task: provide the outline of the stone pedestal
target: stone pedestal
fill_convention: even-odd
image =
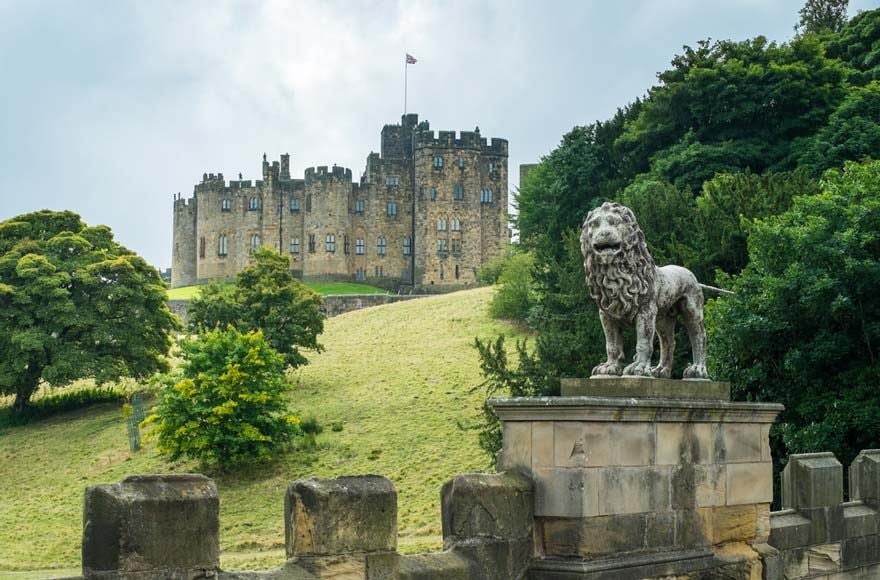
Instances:
[[[503,446],[498,469],[518,470],[531,476],[535,483],[535,519],[536,559],[531,578],[620,578],[691,574],[694,570],[725,569],[732,579],[740,574],[729,566],[741,566],[747,575],[759,556],[752,547],[766,542],[769,532],[769,505],[772,500],[772,467],[769,446],[769,427],[783,407],[777,404],[735,403],[725,400],[728,386],[696,381],[661,381],[655,385],[651,379],[619,378],[579,382],[589,388],[625,393],[624,397],[588,396],[495,399],[491,404],[503,424]],[[657,392],[687,392],[691,398],[657,398]],[[701,386],[708,394],[705,400],[697,399]]]

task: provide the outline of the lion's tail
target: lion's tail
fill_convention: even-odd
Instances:
[[[736,294],[732,291],[720,288],[699,283],[699,287],[703,290],[729,295],[734,295]]]

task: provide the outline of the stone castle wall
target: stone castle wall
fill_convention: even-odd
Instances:
[[[205,174],[189,200],[175,198],[172,288],[215,280],[232,278],[248,264],[255,245],[272,247],[291,257],[291,267],[297,275],[313,279],[359,280],[387,287],[404,285],[453,287],[475,285],[477,268],[501,251],[508,238],[507,215],[508,193],[507,140],[480,138],[479,130],[435,133],[414,114],[406,114],[399,125],[386,125],[382,131],[381,154],[371,153],[360,182],[352,182],[352,170],[337,166],[305,169],[304,179],[291,179],[289,154],[271,164],[263,157],[263,180],[225,181],[222,174]]]

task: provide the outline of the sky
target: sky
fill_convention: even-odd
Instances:
[[[408,69],[408,110],[430,121],[433,130],[480,130],[483,136],[509,139],[510,188],[518,184],[518,167],[549,153],[572,127],[609,118],[617,108],[645,94],[681,47],[706,38],[739,40],[760,35],[782,42],[791,38],[802,0],[435,0],[365,1],[347,0],[205,0],[97,1],[0,0],[0,220],[40,209],[74,210],[89,224],[110,225],[119,241],[162,269],[171,265],[173,194],[188,196],[205,171],[259,180],[263,151],[272,161],[289,152],[292,177],[301,177],[308,166],[340,164],[361,175],[369,151],[379,151],[382,125],[399,122],[404,108],[404,54],[409,52],[419,61]],[[877,0],[850,0],[850,13],[877,7]]]

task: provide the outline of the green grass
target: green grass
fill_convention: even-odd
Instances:
[[[483,288],[350,312],[327,320],[321,340],[327,351],[311,357],[311,364],[289,375],[295,386],[290,402],[303,415],[315,415],[325,427],[314,451],[288,453],[274,464],[248,469],[236,475],[213,474],[220,493],[222,565],[227,569],[263,569],[280,565],[284,558],[283,497],[288,482],[301,477],[376,473],[390,478],[398,489],[400,548],[403,553],[441,548],[439,493],[442,483],[458,473],[487,470],[487,459],[477,446],[477,432],[459,427],[477,423],[482,398],[477,352],[470,346],[475,336],[484,338],[516,331],[487,317],[487,304],[493,289]],[[79,563],[83,491],[89,484],[117,482],[128,474],[197,471],[199,466],[185,462],[169,464],[158,457],[151,442],[139,453],[129,453],[120,406],[108,402],[0,432],[0,487],[5,501],[0,501],[0,570],[32,570],[76,567]],[[330,428],[335,422],[343,424],[340,432]]]
[[[322,296],[349,294],[385,294],[390,293],[385,289],[365,284],[349,282],[313,282],[309,281],[304,283],[309,287]],[[168,299],[173,300],[190,300],[196,298],[201,290],[201,286],[196,285],[170,289],[168,291]]]

